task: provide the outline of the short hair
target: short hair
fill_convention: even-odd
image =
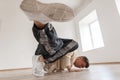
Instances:
[[[87,57],[85,56],[83,56],[83,60],[86,64],[85,68],[88,68],[89,66],[89,61]]]
[[[81,56],[77,58],[81,58],[82,57],[82,59],[86,64],[85,68],[88,68],[89,66],[89,61],[87,57],[86,56]]]

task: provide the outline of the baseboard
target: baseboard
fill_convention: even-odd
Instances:
[[[10,71],[19,70],[24,70],[33,69],[31,68],[17,68],[13,69],[4,69],[0,70],[0,72],[6,71]]]
[[[96,65],[107,64],[120,64],[120,62],[101,62],[99,63],[90,63],[90,65]]]

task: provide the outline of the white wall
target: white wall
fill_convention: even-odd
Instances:
[[[78,15],[75,20],[76,28],[77,35],[78,34],[80,34],[79,33],[78,29],[79,31],[78,27],[79,27],[78,23],[79,21],[93,10],[96,9],[98,15],[99,23],[100,21],[101,30],[102,32],[105,45],[105,47],[103,48],[101,48],[85,52],[82,52],[82,48],[80,46],[79,50],[80,55],[84,55],[88,57],[89,58],[91,63],[109,62],[120,62],[120,36],[119,38],[120,32],[120,17],[117,10],[114,0],[94,0],[87,8],[81,11]],[[81,45],[80,39],[79,37],[78,40],[80,45]],[[78,35],[78,38],[79,36],[81,35]]]
[[[19,6],[22,0],[0,0],[0,70],[3,69],[8,69],[21,68],[25,68],[32,67],[32,54],[33,56],[37,46],[37,43],[33,36],[32,32],[32,28],[33,22],[28,20],[24,13],[20,10]],[[53,24],[58,32],[58,34],[60,37],[69,38],[75,38],[74,29],[74,25],[73,21],[69,21],[71,22],[59,23],[53,23]]]

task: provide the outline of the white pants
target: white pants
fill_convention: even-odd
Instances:
[[[33,65],[32,70],[33,75],[40,77],[38,76],[45,76],[43,75],[47,72],[44,71],[44,66],[45,66],[44,62],[40,62],[39,59],[41,55],[33,55],[32,60]]]

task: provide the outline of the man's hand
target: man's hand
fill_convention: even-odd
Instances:
[[[84,71],[82,69],[70,69],[69,72],[77,72]]]
[[[72,67],[68,66],[67,69],[69,72],[79,72],[84,70],[81,69],[72,69]]]

